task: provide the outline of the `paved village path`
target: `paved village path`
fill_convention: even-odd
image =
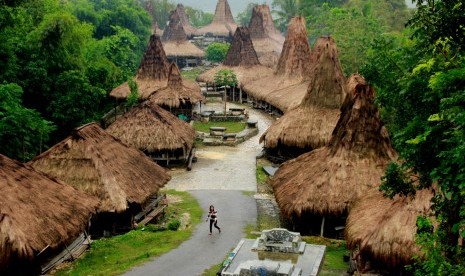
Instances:
[[[218,212],[218,224],[222,229],[221,235],[214,229],[214,235],[208,235],[208,223],[204,220],[197,226],[189,240],[183,243],[177,248],[141,266],[135,267],[125,275],[193,276],[201,274],[204,270],[220,263],[225,259],[227,253],[231,251],[244,236],[244,227],[249,224],[255,224],[257,220],[257,206],[253,194],[257,191],[256,174],[256,155],[262,150],[258,142],[260,136],[268,127],[274,119],[262,112],[247,107],[250,118],[258,120],[259,134],[235,147],[219,146],[203,147],[197,150],[198,162],[193,165],[192,171],[178,170],[172,172],[172,179],[165,188],[189,192],[197,199],[204,212],[205,219],[209,204],[214,205]],[[221,111],[223,107],[222,103],[209,103],[201,107],[203,111],[208,110]],[[227,108],[240,106],[228,102]]]

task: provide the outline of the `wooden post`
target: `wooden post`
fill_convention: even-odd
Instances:
[[[325,220],[325,216],[323,216],[322,219],[320,231],[320,236],[323,237],[324,231]]]
[[[235,102],[235,86],[233,86],[232,91],[232,102]]]
[[[226,116],[226,103],[227,99],[226,86],[224,86],[224,116]]]
[[[241,105],[243,101],[242,96],[242,89],[240,86],[239,91],[239,99]]]

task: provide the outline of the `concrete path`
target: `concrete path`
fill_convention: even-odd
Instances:
[[[252,194],[257,188],[255,172],[256,156],[261,150],[258,140],[261,134],[272,122],[272,118],[256,110],[249,109],[250,117],[258,120],[260,134],[245,142],[235,147],[204,147],[197,151],[198,162],[194,164],[192,171],[188,172],[183,169],[171,171],[172,179],[165,188],[190,192],[198,201],[206,215],[209,205],[214,205],[218,212],[218,223],[222,230],[221,235],[214,229],[214,235],[208,235],[208,223],[204,221],[195,229],[191,238],[179,247],[146,264],[134,268],[126,274],[133,276],[140,275],[183,276],[200,275],[204,270],[222,262],[230,252],[244,236],[244,227],[249,224],[255,224],[257,219],[257,206]],[[223,106],[221,103],[212,103],[202,107],[202,110],[222,110]],[[236,105],[228,103],[228,107],[239,107]]]

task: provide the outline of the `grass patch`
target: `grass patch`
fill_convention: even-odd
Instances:
[[[196,131],[198,131],[208,133],[210,132],[210,127],[225,127],[226,129],[226,133],[237,133],[245,129],[246,125],[244,122],[206,122],[208,123],[195,121],[193,126]]]
[[[216,276],[218,271],[222,268],[222,263],[215,265],[211,267],[208,269],[204,270],[202,274],[200,275],[203,276]]]
[[[320,275],[345,275],[348,268],[348,263],[344,261],[343,256],[347,254],[348,252],[344,241],[327,239],[326,238],[311,236],[305,236],[301,238],[306,242],[314,244],[319,244],[326,245],[326,254],[323,266]]]
[[[257,165],[256,170],[256,174],[257,184],[262,185],[266,183],[268,178],[268,176],[263,169],[263,166],[261,165]]]
[[[168,197],[173,196],[177,198],[177,202],[170,203],[167,209],[164,221],[167,224],[178,218],[185,213],[190,213],[190,220],[185,228],[175,231],[166,230],[164,231],[157,231],[157,227],[148,226],[131,231],[122,235],[97,240],[92,243],[90,251],[85,256],[71,264],[63,270],[57,271],[55,275],[119,275],[128,270],[132,267],[143,263],[153,258],[161,255],[177,247],[191,236],[194,226],[200,222],[203,212],[195,198],[186,192],[182,192],[169,190],[167,193]]]
[[[205,71],[204,69],[199,67],[196,67],[191,70],[187,71],[181,71],[181,74],[183,79],[195,81],[196,77]]]

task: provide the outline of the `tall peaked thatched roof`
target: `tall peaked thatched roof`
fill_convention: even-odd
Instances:
[[[131,110],[117,120],[107,128],[107,132],[122,140],[125,143],[139,149],[147,152],[168,151],[179,149],[186,149],[187,152],[192,148],[196,133],[192,126],[176,117],[153,102],[148,100],[131,109]]]
[[[183,5],[181,4],[177,4],[177,6],[175,10],[179,15],[183,28],[187,36],[190,37],[196,34],[197,30],[196,28],[195,28],[190,24],[188,16]]]
[[[215,83],[215,76],[218,71],[225,69],[232,70],[236,75],[238,82],[238,86],[241,86],[248,82],[272,75],[273,71],[270,68],[260,65],[258,58],[253,46],[248,29],[247,27],[238,27],[234,35],[234,37],[223,64],[207,71],[198,76],[196,80],[200,82]]]
[[[211,24],[201,28],[196,32],[199,34],[204,34],[202,35],[211,34],[214,36],[220,36],[227,37],[231,36],[234,31],[237,27],[231,12],[229,4],[227,0],[218,0],[213,20]]]
[[[314,50],[314,57],[316,61],[311,68],[307,92],[305,96],[298,107],[288,112],[271,126],[263,135],[261,139],[265,141],[265,146],[269,148],[274,148],[283,145],[301,148],[305,148],[314,149],[326,145],[331,137],[331,134],[339,118],[339,109],[346,95],[346,81],[344,77],[339,59],[336,45],[333,39],[329,37],[322,37],[317,40]],[[269,97],[274,93],[270,93]]]
[[[101,203],[100,212],[116,212],[125,211],[130,203],[142,203],[151,195],[155,193],[169,181],[170,177],[164,170],[139,150],[128,146],[106,132],[96,124],[92,123],[78,128],[68,137],[31,161],[30,164],[35,168],[65,181],[79,190],[99,198]]]
[[[197,84],[188,86],[183,83],[182,77],[178,67],[174,61],[170,66],[170,73],[168,79],[168,86],[158,90],[147,99],[159,105],[164,105],[170,107],[179,107],[181,103],[190,102],[193,104],[197,104],[199,102],[205,102],[205,99],[201,93],[201,87]]]
[[[264,4],[254,6],[249,25],[250,35],[261,64],[272,68],[276,66],[282,49],[285,38],[276,28],[273,21],[270,10],[268,5]]]
[[[379,261],[385,266],[393,269],[402,267],[413,262],[413,257],[421,253],[415,240],[417,228],[416,223],[418,215],[428,215],[431,205],[431,201],[433,194],[431,190],[421,190],[416,192],[415,197],[397,196],[392,200],[383,196],[381,192],[377,191],[370,192],[359,200],[350,211],[346,224],[345,237],[348,243],[349,248],[355,248],[358,244],[361,256],[364,258]]]
[[[80,234],[86,229],[91,215],[95,213],[98,202],[95,198],[88,196],[66,184],[43,173],[29,166],[10,159],[0,154],[0,271],[7,266],[13,259],[32,260],[39,252],[48,247],[52,250],[56,250],[68,245]]]
[[[279,206],[283,214],[290,217],[294,214],[298,216],[305,212],[321,214],[340,214],[344,212],[358,199],[370,190],[377,190],[389,162],[397,158],[397,154],[392,147],[386,128],[380,119],[379,113],[374,103],[374,90],[359,76],[355,75],[350,78],[349,84],[352,88],[345,100],[341,109],[342,114],[333,132],[329,145],[304,154],[283,164],[278,170],[273,178],[272,186]]]
[[[200,58],[205,56],[205,52],[200,49],[189,41],[187,40],[187,36],[182,24],[182,20],[180,14],[175,10],[170,13],[170,19],[169,23],[165,29],[162,38],[163,44],[163,48],[167,57],[173,58],[180,57],[195,57]]]
[[[307,38],[308,34],[305,25],[305,20],[301,17],[294,17],[289,23],[287,35],[283,47],[276,70],[274,75],[267,78],[260,79],[244,86],[244,91],[257,100],[265,100],[266,96],[273,91],[285,88],[289,86],[295,85],[304,81],[309,78],[309,69],[312,62],[310,51],[310,47]]]
[[[138,91],[140,99],[145,99],[156,90],[162,87],[166,86],[169,69],[169,62],[164,50],[159,35],[153,34],[150,38],[150,40],[136,76],[135,80],[138,85]],[[125,82],[113,90],[110,94],[113,97],[120,99],[126,98],[130,93],[130,89],[127,82]]]

